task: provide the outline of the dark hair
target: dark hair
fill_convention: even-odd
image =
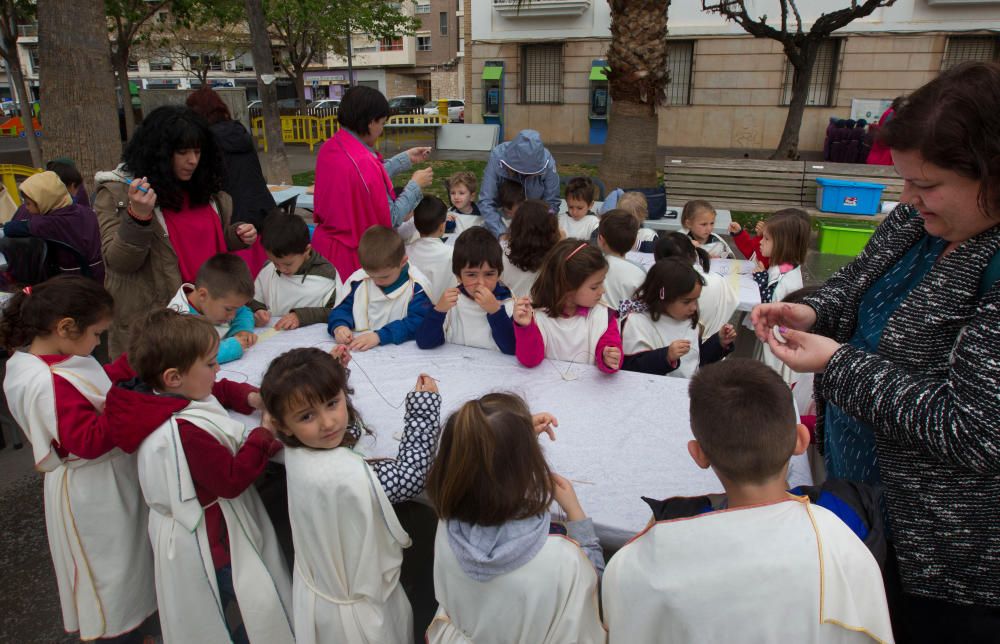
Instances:
[[[467,267],[479,267],[484,263],[497,270],[502,275],[503,265],[502,257],[503,251],[497,239],[486,228],[475,226],[464,230],[455,241],[452,256],[452,269],[454,275],[460,276],[461,270]]]
[[[220,253],[211,257],[200,267],[195,280],[195,287],[206,288],[211,298],[222,298],[233,294],[252,298],[254,294],[254,283],[248,267],[244,260],[238,256],[226,253]]]
[[[691,427],[693,435],[717,472],[733,483],[764,483],[781,472],[795,449],[797,422],[790,389],[778,373],[757,360],[741,358],[730,359],[701,367],[689,383]]]
[[[654,257],[656,261],[670,257],[679,257],[692,264],[698,262],[706,273],[710,268],[710,256],[703,248],[694,246],[689,236],[679,231],[675,231],[659,237],[654,249]]]
[[[189,95],[184,103],[195,112],[205,118],[211,126],[219,122],[231,120],[231,115],[228,107],[218,94],[211,87],[202,87]]]
[[[522,399],[514,394],[491,393],[477,400],[468,401],[448,418],[440,438],[440,447],[427,477],[426,489],[440,519],[454,519],[475,525],[494,526],[510,521],[541,515],[546,512],[553,498],[551,472],[538,443],[530,412]]]
[[[359,264],[367,272],[378,270],[398,267],[406,254],[403,240],[393,228],[382,226],[372,226],[363,233],[360,239],[358,249]]]
[[[459,171],[448,177],[446,181],[446,186],[449,191],[454,187],[458,185],[464,185],[471,194],[478,192],[478,180],[475,174],[469,171]]]
[[[608,268],[608,262],[597,247],[577,239],[565,239],[556,244],[544,259],[537,278],[531,288],[532,305],[547,312],[552,317],[561,317],[571,295],[592,275]]]
[[[588,177],[574,177],[568,181],[565,193],[565,197],[567,201],[571,198],[591,204],[594,202],[596,192],[594,182]]]
[[[527,200],[519,207],[517,215],[513,219],[510,226],[507,256],[513,266],[527,272],[533,272],[539,269],[546,254],[551,250],[561,237],[557,215],[553,212],[548,204],[539,200]]]
[[[633,248],[638,234],[639,224],[637,218],[630,213],[620,209],[614,209],[607,212],[601,217],[598,229],[598,233],[608,247],[614,252],[623,256]]]
[[[634,299],[644,303],[652,320],[657,321],[664,313],[668,305],[692,291],[699,284],[704,286],[705,282],[703,277],[697,273],[690,262],[678,256],[657,261],[648,271],[645,279],[634,295]],[[697,311],[692,319],[692,328],[697,327],[699,316]]]
[[[162,106],[149,113],[137,128],[125,147],[122,158],[127,171],[136,177],[146,177],[156,192],[158,206],[178,211],[182,206],[184,193],[188,195],[190,205],[207,204],[212,194],[221,190],[224,172],[221,152],[205,119],[188,108],[176,106]],[[200,149],[201,155],[197,168],[189,181],[183,182],[176,178],[173,168],[173,156],[175,152],[187,149]]]
[[[197,361],[216,352],[219,344],[219,337],[214,325],[202,316],[185,314],[166,308],[152,311],[133,323],[129,338],[128,358],[130,365],[142,381],[155,388],[164,388],[163,373],[169,369],[176,369],[182,374],[186,373]]]
[[[113,299],[100,283],[81,276],[67,275],[52,278],[39,284],[19,290],[7,301],[0,316],[0,346],[12,351],[29,344],[37,337],[44,337],[53,332],[58,322],[66,317],[73,320],[77,336],[89,327],[103,320],[111,318],[113,314]]]
[[[981,183],[978,198],[979,206],[987,217],[1000,217],[1000,64],[993,62],[966,62],[945,71],[902,100],[892,119],[879,128],[876,139],[889,148],[904,151],[916,150],[925,161]]]
[[[63,184],[67,186],[74,185],[80,186],[83,182],[82,175],[75,165],[61,160],[51,160],[46,165],[46,170],[51,171],[56,173]]]
[[[716,211],[712,204],[705,200],[697,199],[686,202],[682,210],[681,219],[681,225],[688,229],[688,224],[699,212],[706,211],[716,214]]]
[[[414,209],[414,214],[413,221],[418,232],[423,236],[434,234],[447,219],[447,207],[443,201],[437,197],[433,196],[424,196]]]
[[[354,447],[361,431],[368,432],[359,414],[351,402],[353,391],[348,385],[348,372],[338,359],[326,352],[314,347],[292,349],[271,362],[261,381],[260,392],[266,410],[280,425],[287,425],[286,417],[294,403],[307,404],[321,404],[332,399],[342,392],[345,396],[348,413],[348,426],[358,428],[358,432],[346,431],[340,445],[347,447]],[[306,447],[297,437],[279,431],[276,436],[285,444],[292,447]]]
[[[523,185],[519,182],[504,178],[498,188],[496,200],[500,207],[506,209],[511,209],[519,205],[524,203],[526,199]]]
[[[343,95],[337,112],[338,124],[361,136],[369,134],[369,123],[389,116],[390,110],[388,102],[384,95],[378,90],[367,86],[356,86],[351,88]]]
[[[267,216],[262,223],[261,232],[261,243],[266,251],[278,258],[305,253],[310,243],[310,237],[308,225],[301,217],[278,211]]]
[[[812,231],[809,215],[799,208],[788,208],[776,212],[765,221],[765,230],[772,240],[772,248],[769,263],[776,266],[787,262],[796,266],[803,264],[807,255]]]

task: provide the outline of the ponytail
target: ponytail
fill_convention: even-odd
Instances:
[[[72,319],[78,333],[102,320],[110,318],[113,312],[113,298],[100,284],[89,278],[68,275],[53,278],[35,286],[26,287],[17,293],[6,303],[0,322],[0,346],[12,351],[30,344],[37,337],[43,337],[52,333],[59,321],[65,318]]]

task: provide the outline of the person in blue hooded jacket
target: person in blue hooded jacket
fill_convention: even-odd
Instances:
[[[502,218],[497,198],[499,187],[504,180],[513,180],[523,185],[526,199],[538,199],[546,201],[557,213],[560,207],[560,183],[554,158],[544,146],[538,132],[534,130],[521,130],[512,141],[502,143],[493,148],[483,176],[478,204],[486,228],[498,238],[507,232],[507,227]]]

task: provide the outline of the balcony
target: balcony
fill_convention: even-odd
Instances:
[[[525,0],[518,5],[518,0],[493,0],[494,10],[500,15],[507,18],[533,17],[570,16],[582,15],[591,7],[591,0]]]
[[[26,24],[18,25],[18,37],[38,37],[38,27],[37,23],[32,23],[30,24]]]

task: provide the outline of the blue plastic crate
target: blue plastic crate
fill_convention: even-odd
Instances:
[[[885,186],[880,184],[840,180],[820,177],[815,179],[817,186],[816,206],[819,210],[827,212],[862,215],[876,215],[880,210],[880,204],[881,196]]]

